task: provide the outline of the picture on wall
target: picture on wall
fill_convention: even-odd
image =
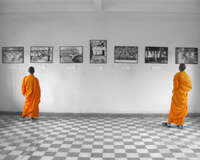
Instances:
[[[175,51],[175,63],[178,64],[182,63],[189,64],[198,64],[198,48],[191,48],[177,47]]]
[[[105,40],[90,40],[90,63],[107,63],[107,41]]]
[[[115,46],[114,49],[114,62],[119,63],[138,63],[138,47],[134,46]]]
[[[53,47],[45,46],[31,46],[30,51],[30,62],[33,63],[52,63],[53,61]]]
[[[167,64],[168,62],[168,47],[145,47],[145,63],[163,64]]]
[[[60,63],[83,63],[83,46],[60,46]]]
[[[2,63],[24,63],[24,47],[2,47]]]

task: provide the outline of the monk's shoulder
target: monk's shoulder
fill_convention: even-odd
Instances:
[[[176,78],[180,76],[180,72],[177,72],[174,76],[174,78]]]
[[[187,77],[187,79],[190,79],[190,77],[185,71],[185,77]]]
[[[190,76],[185,72],[183,73],[188,76]]]
[[[179,76],[181,80],[185,81],[186,80],[190,79],[189,75],[185,72],[180,72],[180,76]]]
[[[34,77],[37,82],[39,82],[39,79],[36,77]]]
[[[36,80],[40,80],[36,77],[35,78]]]
[[[182,72],[180,72],[180,76],[188,76],[188,74],[184,71]]]
[[[27,78],[27,76],[24,76],[23,80],[26,80]]]

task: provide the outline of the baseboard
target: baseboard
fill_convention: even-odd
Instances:
[[[0,115],[21,115],[22,113],[23,112],[19,112],[9,111],[0,111]]]
[[[193,117],[200,117],[200,113],[190,113],[186,116]]]
[[[110,117],[108,116],[117,117],[133,117],[131,116],[138,117],[161,117],[159,116],[167,117],[168,115],[168,113],[66,113],[68,112],[62,113],[45,112],[40,112],[40,116],[56,116],[60,117],[65,116],[89,116],[93,117],[98,116],[103,116]],[[20,115],[23,113],[21,112],[5,111],[0,111],[0,115]],[[190,113],[186,116],[189,117],[200,117],[200,113]]]

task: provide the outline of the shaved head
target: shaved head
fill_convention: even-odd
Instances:
[[[182,62],[179,66],[179,68],[180,72],[184,71],[186,69],[186,65],[183,63]]]
[[[34,74],[35,70],[34,71],[34,67],[30,66],[28,70],[28,71],[30,74]]]

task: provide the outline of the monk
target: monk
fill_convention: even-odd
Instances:
[[[30,74],[24,77],[22,84],[22,93],[25,98],[24,108],[22,114],[22,119],[25,119],[23,118],[28,117],[32,119],[32,120],[36,120],[39,116],[39,106],[41,93],[40,92],[40,88],[39,81],[34,75],[34,71],[35,73],[34,67],[30,66],[28,70]]]
[[[188,112],[188,103],[187,101],[188,93],[192,88],[192,84],[190,78],[186,72],[184,70],[186,69],[186,65],[184,64],[180,64],[179,67],[180,72],[176,73],[174,77],[174,79],[173,86],[174,84],[173,90],[173,94],[171,102],[171,107],[169,115],[168,122],[166,122],[162,123],[162,125],[167,127],[171,127],[171,123],[176,124],[179,129],[183,129],[184,121],[184,119]]]

